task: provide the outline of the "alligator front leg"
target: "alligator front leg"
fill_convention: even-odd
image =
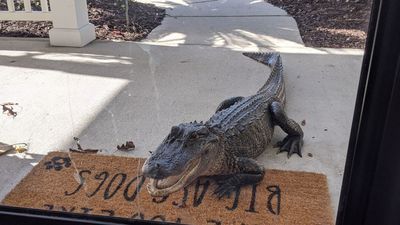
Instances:
[[[230,175],[219,175],[214,177],[217,183],[218,187],[215,189],[214,194],[220,199],[225,196],[229,197],[232,192],[243,186],[248,185],[255,184],[259,182],[263,179],[264,173],[264,169],[262,166],[258,165],[256,161],[252,159],[248,158],[240,157],[235,157],[232,161],[228,159],[229,168],[234,168]]]
[[[227,99],[220,103],[220,104],[217,108],[216,112],[219,112],[220,111],[228,108],[237,102],[243,99],[245,97],[237,96],[239,97],[234,97]]]
[[[281,103],[276,101],[271,104],[271,111],[273,120],[276,124],[282,128],[282,130],[288,134],[283,140],[277,144],[280,149],[278,153],[284,152],[288,152],[288,159],[292,154],[297,153],[301,158],[302,156],[301,150],[303,145],[303,132],[301,128],[298,123],[291,119],[287,117],[285,112]]]

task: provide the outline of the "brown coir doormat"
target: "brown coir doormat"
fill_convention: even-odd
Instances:
[[[82,213],[146,219],[147,220],[168,221],[186,224],[199,224],[276,225],[326,225],[333,224],[332,214],[326,179],[324,175],[302,172],[292,172],[273,170],[268,170],[261,184],[240,189],[227,198],[219,200],[211,194],[215,188],[214,181],[207,179],[201,179],[183,190],[164,198],[154,198],[149,195],[146,189],[147,180],[138,174],[144,159],[96,155],[90,154],[52,152],[48,155],[7,195],[1,204],[16,206]]]

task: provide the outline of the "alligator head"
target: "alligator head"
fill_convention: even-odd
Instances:
[[[193,182],[198,177],[205,175],[214,166],[209,162],[214,162],[213,158],[217,156],[220,143],[218,135],[213,132],[208,126],[202,123],[192,122],[194,123],[183,123],[173,127],[168,135],[159,146],[146,161],[141,169],[144,176],[150,179],[147,189],[152,196],[165,196],[177,191]]]

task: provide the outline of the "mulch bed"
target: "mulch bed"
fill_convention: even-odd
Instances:
[[[125,15],[125,0],[87,0],[89,12],[89,21],[94,24],[96,28],[96,33],[97,39],[138,41],[144,38],[156,27],[160,25],[165,15],[165,10],[157,7],[152,4],[147,4],[136,2],[130,0],[129,5],[129,10],[130,26],[127,30]],[[37,22],[25,21],[0,21],[0,36],[7,37],[35,37],[48,38],[48,32],[52,27],[52,23],[44,21]],[[5,0],[0,0],[0,10],[5,10],[6,8]],[[32,7],[33,10],[40,10],[40,6],[33,4]],[[18,1],[16,4],[16,10],[22,8]]]
[[[371,1],[365,0],[315,0],[266,0],[266,1],[287,11],[287,13],[294,17],[298,25],[302,39],[306,46],[317,47],[346,48],[364,48],[366,39],[370,12],[371,8]]]

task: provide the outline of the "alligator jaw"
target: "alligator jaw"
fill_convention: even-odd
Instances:
[[[189,185],[193,180],[199,176],[197,172],[200,166],[201,158],[196,159],[191,162],[190,162],[186,169],[179,175],[171,177],[161,180],[154,179],[150,179],[150,181],[147,186],[147,189],[150,194],[155,197],[159,197],[166,196],[183,188],[187,185]]]

